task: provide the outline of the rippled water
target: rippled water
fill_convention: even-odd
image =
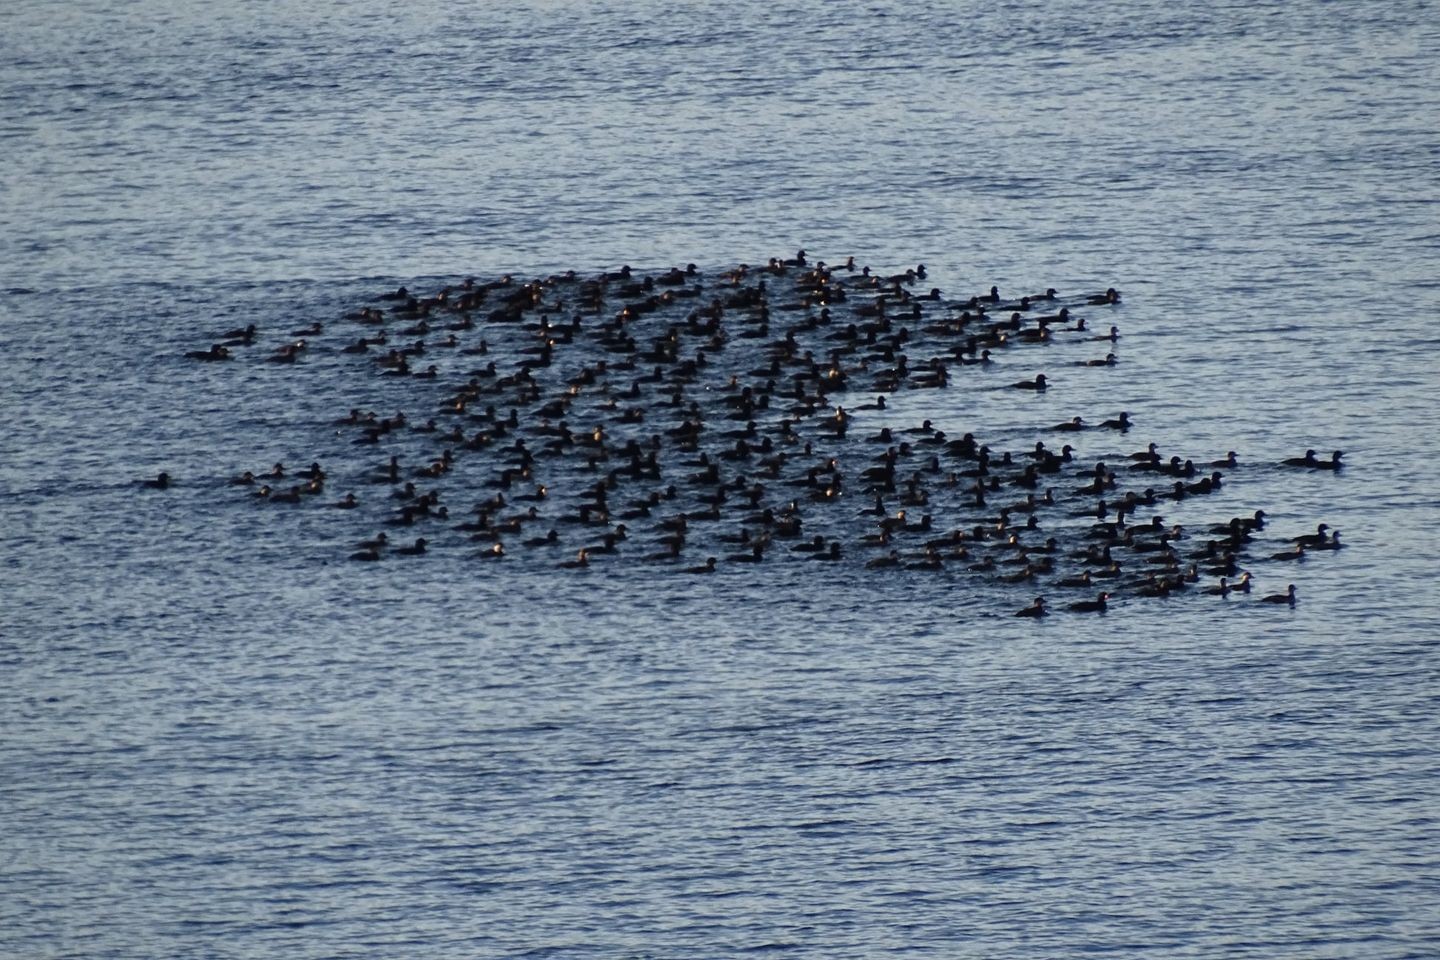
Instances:
[[[1437,776],[1437,389],[1438,29],[1426,3],[1290,4],[777,4],[243,5],[19,2],[6,11],[0,57],[0,605],[0,953],[16,956],[884,956],[1423,957],[1440,950]],[[431,290],[460,277],[758,262],[802,247],[834,263],[851,254],[885,272],[923,262],[945,291],[1122,288],[1120,366],[1020,401],[999,386],[896,394],[892,420],[1017,440],[1036,425],[1130,408],[1140,424],[1123,442],[1209,459],[1234,448],[1246,464],[1211,501],[1166,513],[1178,523],[1267,509],[1277,542],[1328,521],[1350,546],[1291,570],[1256,569],[1265,591],[1297,582],[1295,610],[1185,595],[1036,624],[1010,618],[1016,595],[923,574],[783,563],[687,580],[620,565],[569,577],[537,564],[484,569],[443,551],[409,567],[343,563],[355,523],[334,510],[259,510],[225,483],[240,470],[357,456],[329,420],[357,403],[387,409],[406,396],[323,365],[191,364],[181,356],[235,325],[278,331],[333,319],[400,283]],[[1346,450],[1347,470],[1318,477],[1265,466],[1309,448]],[[1003,359],[996,385],[1037,372],[1030,355]],[[163,495],[136,485],[164,468],[181,480]]]

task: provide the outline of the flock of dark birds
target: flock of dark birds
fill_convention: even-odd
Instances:
[[[998,357],[1064,340],[1092,341],[1099,356],[1075,366],[1114,367],[1119,328],[1094,329],[1080,311],[1113,309],[1121,300],[1115,289],[1068,298],[1050,289],[1004,299],[997,290],[956,300],[929,286],[924,265],[885,277],[854,264],[814,262],[803,252],[709,276],[692,265],[642,276],[628,267],[601,275],[464,281],[423,297],[400,287],[339,319],[288,332],[280,344],[248,325],[186,356],[205,363],[240,358],[304,365],[325,354],[356,376],[403,382],[412,414],[351,409],[334,423],[353,440],[354,463],[292,470],[280,464],[231,479],[256,501],[352,510],[384,529],[352,547],[355,563],[410,557],[459,544],[479,562],[518,558],[576,570],[624,562],[649,564],[658,572],[709,575],[730,565],[805,561],[943,573],[1009,584],[1037,596],[1015,616],[1042,617],[1056,609],[1101,613],[1114,601],[1198,590],[1223,597],[1251,594],[1252,568],[1341,548],[1340,536],[1323,523],[1277,552],[1264,546],[1265,511],[1188,528],[1163,522],[1165,504],[1209,496],[1241,465],[1235,453],[1202,462],[1161,453],[1158,444],[1082,463],[1066,440],[1088,430],[1123,437],[1133,426],[1128,410],[1094,423],[1079,416],[1039,428],[1033,446],[1003,451],[970,433],[950,434],[930,422],[892,424],[886,401],[901,391],[961,391],[995,383],[974,369],[996,366]],[[1324,459],[1309,451],[1281,465],[1311,471],[1340,471],[1341,452]],[[1052,381],[1041,374],[1011,384],[1016,391],[1045,391]],[[1295,605],[1292,585],[1261,602]],[[164,490],[172,480],[163,474],[145,485]]]

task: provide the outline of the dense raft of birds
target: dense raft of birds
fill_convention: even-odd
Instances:
[[[279,343],[248,325],[186,355],[199,362],[251,359],[303,366],[324,352],[359,377],[403,382],[410,412],[336,411],[335,428],[352,436],[354,458],[290,471],[282,463],[232,478],[253,500],[356,511],[356,543],[345,555],[355,562],[395,562],[458,546],[478,563],[526,562],[580,570],[624,563],[648,565],[658,575],[707,575],[734,565],[823,562],[872,571],[902,569],[1003,583],[1033,599],[1016,616],[1102,612],[1118,598],[1157,598],[1188,589],[1224,596],[1251,594],[1252,567],[1295,561],[1342,545],[1325,523],[1276,552],[1262,510],[1185,529],[1162,521],[1164,504],[1213,494],[1240,464],[1235,453],[1199,462],[1162,453],[1157,443],[1082,463],[1066,440],[1094,430],[1118,439],[1133,428],[1130,411],[1036,426],[1032,444],[1000,450],[984,437],[941,430],[930,421],[894,422],[886,402],[902,391],[961,391],[995,383],[972,369],[1062,339],[1091,342],[1096,356],[1073,363],[1103,375],[1116,364],[1117,325],[1092,326],[1080,312],[1112,311],[1122,299],[1114,289],[1066,297],[1050,289],[1004,298],[997,289],[956,300],[929,286],[924,265],[883,277],[849,259],[833,267],[800,253],[707,276],[693,265],[641,276],[627,267],[612,273],[464,281],[421,297],[401,287],[332,322],[292,331]],[[1282,465],[1314,471],[1339,471],[1341,453],[1322,459],[1313,450]],[[1045,391],[1053,381],[1042,373],[1009,385],[1016,391]],[[1292,587],[1257,599],[1294,606]],[[163,474],[146,485],[164,490],[172,481]]]

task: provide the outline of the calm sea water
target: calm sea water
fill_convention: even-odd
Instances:
[[[1427,3],[709,3],[345,4],[20,2],[0,17],[0,771],[0,954],[18,957],[721,957],[752,953],[822,957],[1429,957],[1440,953],[1440,593],[1435,587],[1440,455],[1439,22]],[[444,550],[413,565],[344,563],[356,526],[341,510],[256,510],[226,479],[273,463],[352,462],[357,453],[329,421],[354,404],[389,410],[406,396],[323,365],[191,364],[181,355],[246,322],[274,332],[334,320],[398,284],[429,291],[462,277],[760,262],[802,248],[835,263],[850,255],[887,272],[923,262],[945,291],[1122,288],[1120,368],[1030,398],[992,389],[898,393],[892,418],[1015,439],[1036,424],[1131,409],[1141,424],[1124,440],[1206,460],[1236,449],[1243,463],[1203,516],[1270,511],[1275,544],[1328,521],[1349,549],[1260,577],[1264,593],[1298,583],[1296,609],[1186,595],[1034,624],[1011,618],[1017,595],[923,575],[876,576],[857,565],[774,564],[682,579],[633,565],[568,575],[542,564],[484,568]],[[1318,477],[1272,466],[1308,448],[1346,450],[1346,470]],[[180,481],[164,494],[137,485],[162,469]],[[1000,383],[1036,371],[1007,357]]]

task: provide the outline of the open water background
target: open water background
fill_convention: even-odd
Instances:
[[[1440,597],[1435,586],[1440,450],[1440,19],[1431,3],[568,3],[57,3],[17,0],[0,13],[0,794],[0,955],[19,957],[1072,957],[1432,957],[1440,953]],[[686,580],[636,566],[572,576],[517,564],[497,572],[440,553],[410,567],[337,563],[355,530],[336,513],[256,510],[224,484],[240,470],[349,455],[327,420],[355,403],[385,404],[318,369],[185,362],[180,355],[247,321],[272,330],[334,317],[401,283],[428,290],[460,277],[758,262],[802,248],[834,263],[851,254],[886,271],[924,262],[945,291],[1122,288],[1120,368],[1037,397],[961,389],[897,399],[895,417],[990,434],[1128,407],[1141,425],[1126,439],[1209,459],[1235,448],[1244,462],[1209,511],[1270,511],[1276,538],[1307,532],[1321,519],[1342,530],[1349,549],[1261,579],[1263,592],[1300,585],[1296,610],[1189,595],[1036,624],[1012,619],[1016,594],[959,592],[935,578],[777,565]],[[1309,447],[1347,451],[1338,477],[1265,467]],[[165,495],[135,485],[163,468],[181,480]]]

